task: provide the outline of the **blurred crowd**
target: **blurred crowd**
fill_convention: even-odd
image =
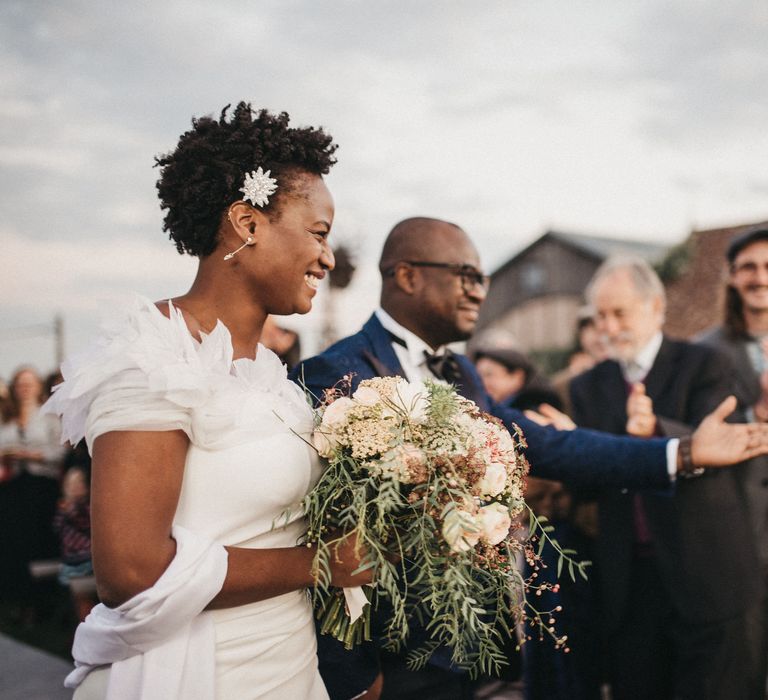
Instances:
[[[768,579],[768,459],[759,457],[729,469],[678,477],[674,488],[664,492],[599,489],[587,493],[553,482],[529,479],[527,500],[535,512],[549,520],[562,547],[574,549],[592,564],[588,582],[560,575],[559,586],[540,607],[564,610],[555,623],[557,635],[568,634],[570,654],[563,656],[545,644],[524,645],[522,664],[526,698],[538,700],[612,698],[616,700],[694,697],[689,690],[706,679],[707,697],[766,698],[766,638],[768,619],[765,590]],[[475,345],[473,357],[488,392],[496,402],[527,410],[528,416],[565,430],[577,426],[641,438],[680,437],[689,433],[730,394],[739,402],[733,421],[768,421],[768,230],[761,226],[731,240],[722,266],[727,296],[721,324],[685,342],[667,337],[663,332],[666,305],[665,290],[655,271],[642,258],[609,258],[588,284],[572,350],[565,368],[547,379],[518,347]],[[558,553],[546,546],[544,576],[555,583]]]
[[[22,366],[5,382],[0,381],[0,548],[0,628],[28,628],[49,622],[40,618],[50,616],[50,589],[40,585],[40,581],[55,578],[68,593],[71,606],[66,624],[82,621],[97,601],[91,556],[90,513],[89,497],[91,460],[84,440],[76,445],[62,445],[59,419],[40,410],[61,377],[58,371],[45,376],[30,366]],[[295,332],[281,327],[270,318],[264,328],[262,343],[274,351],[289,368],[298,362],[300,350],[299,337]]]
[[[532,700],[573,700],[606,698],[673,698],[687,675],[704,673],[712,656],[732,655],[728,673],[756,676],[761,680],[750,697],[764,697],[768,617],[764,591],[768,569],[768,459],[758,458],[731,469],[682,478],[666,493],[581,492],[551,481],[529,479],[527,499],[535,513],[548,519],[561,546],[593,562],[589,579],[572,581],[565,573],[541,608],[563,610],[556,620],[556,635],[569,635],[568,655],[547,644],[526,644],[513,666],[521,669],[526,697]],[[534,420],[567,430],[577,426],[644,438],[686,435],[730,393],[739,398],[738,420],[768,421],[768,231],[762,228],[732,240],[724,265],[728,299],[721,326],[685,343],[664,336],[664,288],[653,270],[641,259],[610,260],[598,270],[585,293],[572,350],[563,369],[547,377],[517,343],[469,344],[470,354],[493,402],[526,411]],[[0,594],[12,618],[34,622],[33,579],[46,561],[51,563],[60,584],[69,590],[75,618],[82,620],[96,600],[90,554],[89,498],[90,460],[84,444],[61,446],[57,419],[39,410],[60,376],[42,376],[31,367],[21,367],[0,390],[1,424],[0,429]],[[291,368],[300,358],[299,337],[269,319],[262,340]],[[546,547],[544,576],[556,581],[557,552]]]

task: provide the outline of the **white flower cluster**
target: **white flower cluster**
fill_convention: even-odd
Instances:
[[[332,458],[340,449],[348,448],[354,457],[375,456],[381,457],[390,450],[397,433],[404,425],[415,426],[426,421],[428,404],[428,389],[424,384],[416,383],[412,384],[399,377],[365,379],[351,397],[339,397],[323,409],[321,422],[314,432],[313,443],[321,457]]]

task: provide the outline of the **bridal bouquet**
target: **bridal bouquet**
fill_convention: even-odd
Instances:
[[[514,636],[514,626],[525,619],[553,637],[557,646],[564,647],[567,640],[555,636],[551,611],[538,614],[525,598],[553,585],[536,583],[535,569],[544,545],[552,528],[531,515],[527,528],[520,521],[527,508],[523,496],[528,465],[519,448],[525,445],[520,430],[513,437],[497,419],[480,411],[476,404],[458,395],[453,387],[438,382],[410,383],[397,376],[362,381],[351,397],[339,388],[327,392],[318,412],[313,444],[329,464],[317,485],[304,499],[309,526],[305,542],[316,545],[314,600],[322,630],[343,641],[349,647],[371,637],[371,606],[387,606],[384,627],[376,630],[386,647],[396,652],[412,635],[411,624],[417,620],[428,636],[408,655],[411,667],[421,667],[440,645],[452,649],[452,662],[473,672],[496,672],[507,661],[502,649],[506,636]],[[353,532],[364,555],[362,569],[373,567],[374,583],[364,589],[339,590],[330,586],[329,543]],[[525,581],[515,560],[522,556],[535,568],[531,578]],[[572,576],[574,566],[583,574],[583,565],[570,559],[571,551],[558,549],[562,562],[567,561]]]

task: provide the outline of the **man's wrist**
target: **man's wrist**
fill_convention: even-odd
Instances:
[[[693,460],[692,449],[692,435],[682,435],[679,439],[677,454],[677,474],[682,477],[688,478],[701,475],[706,470],[702,467],[697,467]]]

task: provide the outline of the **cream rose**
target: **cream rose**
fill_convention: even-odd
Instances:
[[[333,456],[338,445],[339,444],[334,433],[321,427],[314,432],[312,438],[313,445],[320,456],[327,459]]]
[[[476,517],[482,539],[492,545],[500,543],[507,537],[512,524],[508,509],[503,505],[499,503],[493,503],[486,506],[481,507]]]
[[[467,551],[473,548],[479,541],[481,534],[480,528],[474,516],[468,511],[458,508],[454,508],[446,514],[443,521],[442,534],[452,551],[459,552]]]
[[[505,490],[507,482],[507,473],[504,465],[497,462],[493,462],[488,464],[484,475],[478,483],[478,487],[482,495],[491,496],[495,496]]]
[[[373,406],[381,401],[381,394],[373,388],[369,386],[360,386],[354,393],[352,397],[356,403],[366,406]]]
[[[355,406],[354,401],[350,398],[346,397],[342,397],[337,399],[325,408],[322,419],[321,424],[324,428],[332,430],[341,426],[346,422],[348,412]]]

